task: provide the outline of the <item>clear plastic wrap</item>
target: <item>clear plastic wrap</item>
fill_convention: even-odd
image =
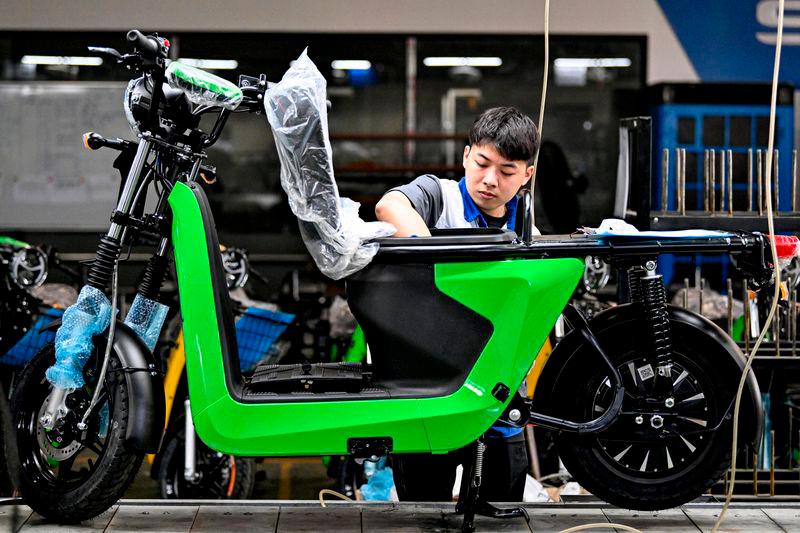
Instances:
[[[161,329],[170,307],[137,294],[134,299],[133,303],[126,316],[124,323],[137,333],[147,346],[150,351],[153,350],[159,337]]]
[[[212,106],[233,110],[237,108],[243,97],[241,89],[233,83],[195,67],[174,60],[166,69],[166,79],[171,87],[182,90],[190,101],[196,104]]]
[[[111,315],[111,303],[103,292],[93,287],[87,285],[82,288],[77,301],[64,312],[61,325],[56,333],[55,346],[56,363],[46,371],[46,376],[49,382],[55,386],[64,389],[75,389],[83,387],[84,381],[82,372],[85,364],[92,352],[93,346],[92,337],[101,333],[109,326]]]
[[[378,249],[378,245],[367,241],[392,235],[397,231],[393,225],[383,222],[364,222],[358,215],[359,204],[347,198],[340,198],[333,171],[332,154],[328,133],[325,79],[304,51],[279,82],[267,90],[265,104],[267,118],[272,128],[281,165],[281,184],[288,196],[290,208],[298,218],[302,237],[318,268],[326,275],[334,279],[340,279],[361,269],[369,263]]]

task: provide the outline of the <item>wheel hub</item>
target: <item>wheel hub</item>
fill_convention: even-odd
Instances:
[[[48,459],[52,459],[61,462],[75,455],[82,447],[81,443],[77,441],[70,431],[58,429],[50,430],[45,429],[38,420],[43,416],[46,410],[47,402],[45,401],[40,409],[37,417],[36,430],[37,441],[42,451]],[[61,427],[66,429],[67,423]]]

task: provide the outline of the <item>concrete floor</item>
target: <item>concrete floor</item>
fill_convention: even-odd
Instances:
[[[399,504],[331,502],[325,509],[312,501],[241,501],[235,503],[189,501],[165,504],[163,500],[124,500],[101,516],[78,525],[61,526],[48,523],[24,506],[0,506],[0,530],[17,532],[78,532],[83,531],[146,532],[271,532],[279,533],[302,532],[386,532],[391,533],[460,531],[461,517],[453,514],[453,507],[436,504],[404,503]],[[525,504],[531,520],[518,519],[503,521],[480,517],[476,521],[476,531],[531,532],[557,532],[580,524],[612,522],[634,527],[644,532],[688,533],[710,531],[719,513],[720,504],[689,504],[679,508],[656,512],[640,512],[623,510],[600,503]],[[760,503],[734,503],[721,531],[732,532],[800,532],[800,504],[766,502]],[[611,531],[607,528],[590,531]]]

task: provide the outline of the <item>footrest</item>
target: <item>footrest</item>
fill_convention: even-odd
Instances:
[[[254,391],[291,393],[292,392],[359,392],[364,384],[364,374],[361,363],[343,363],[296,364],[286,365],[271,364],[258,366],[250,380],[249,389]]]

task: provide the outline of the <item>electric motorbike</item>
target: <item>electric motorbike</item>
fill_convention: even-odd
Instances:
[[[138,293],[156,300],[171,251],[175,261],[183,327],[191,414],[197,434],[212,451],[243,456],[347,455],[366,459],[394,453],[443,453],[471,445],[473,461],[465,468],[457,511],[464,514],[464,530],[471,530],[475,512],[497,517],[525,515],[524,509],[497,509],[480,497],[485,432],[497,422],[519,427],[534,423],[557,431],[559,452],[571,475],[592,493],[616,505],[636,509],[660,509],[684,503],[705,491],[729,466],[734,395],[745,361],[740,349],[720,328],[689,310],[668,306],[655,259],[661,253],[730,253],[753,288],[770,283],[771,273],[763,234],[730,233],[699,237],[532,236],[530,194],[521,198],[522,233],[490,229],[437,231],[429,238],[383,238],[374,243],[378,251],[366,267],[346,277],[348,302],[370,346],[371,362],[269,364],[243,377],[215,225],[200,177],[207,153],[234,112],[262,113],[266,105],[289,114],[303,111],[287,101],[271,100],[266,76],[240,76],[237,84],[168,59],[168,41],[133,30],[126,36],[135,49],[124,55],[112,49],[94,49],[137,72],[124,95],[125,113],[138,137],[134,142],[87,134],[87,146],[120,150],[116,165],[125,170],[119,199],[88,275],[88,285],[99,294],[111,289],[111,316],[115,316],[115,271],[120,252],[134,233],[146,231],[159,237]],[[42,350],[25,369],[12,400],[20,464],[21,492],[27,504],[44,517],[60,521],[84,520],[108,509],[132,481],[145,453],[157,452],[163,434],[164,388],[159,362],[133,328],[115,319],[91,338],[91,353],[81,369],[82,385],[71,389],[53,385],[44,374],[57,361],[53,344]],[[590,322],[568,302],[584,272],[586,255],[598,257],[627,274],[630,301],[596,314]],[[557,319],[563,313],[569,329],[545,363],[530,403],[517,391]],[[739,443],[752,445],[758,439],[761,416],[759,389],[750,371],[741,410]],[[315,131],[299,135],[302,142],[313,144],[324,140],[326,123],[313,115],[296,117]],[[138,211],[152,182],[158,198],[152,214]],[[217,115],[209,133],[199,128],[202,114]]]

